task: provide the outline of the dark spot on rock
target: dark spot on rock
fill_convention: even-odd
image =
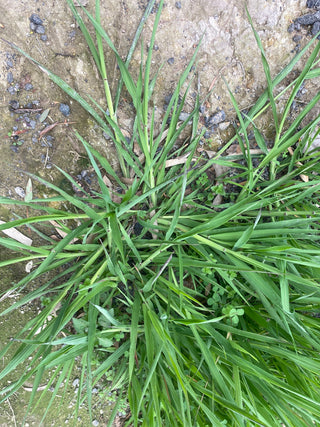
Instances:
[[[41,18],[40,18],[38,14],[33,13],[29,18],[30,22],[34,23],[36,25],[41,25],[43,22]]]
[[[173,65],[174,63],[174,57],[172,57],[167,60],[167,61],[169,65]]]
[[[70,115],[70,107],[66,104],[61,103],[59,107],[59,111],[66,117]]]
[[[43,34],[45,33],[45,29],[43,25],[38,25],[36,28],[35,32],[39,34]]]
[[[177,9],[181,9],[181,3],[182,2],[178,1],[176,3],[175,1],[175,6]]]
[[[205,106],[203,105],[202,104],[199,108],[199,112],[202,114],[204,114],[206,110]]]

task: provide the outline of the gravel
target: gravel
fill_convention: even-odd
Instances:
[[[8,72],[7,75],[7,81],[9,84],[13,83],[13,76],[12,72]]]
[[[312,14],[307,14],[297,18],[295,21],[297,23],[305,26],[306,25],[311,25],[318,21],[320,21],[320,11],[317,12]]]
[[[59,111],[66,117],[68,117],[70,114],[70,108],[67,104],[61,103],[59,106]]]
[[[206,126],[209,127],[217,125],[222,122],[226,119],[226,115],[224,111],[222,110],[221,110],[208,117],[206,120]]]
[[[29,18],[30,22],[31,22],[36,25],[41,25],[43,22],[41,18],[40,18],[38,14],[33,13]]]
[[[45,33],[45,29],[43,25],[38,25],[35,30],[36,32],[36,33],[40,34],[44,34]]]
[[[314,23],[311,30],[311,33],[314,37],[320,30],[320,22],[318,21]],[[317,38],[319,39],[320,38],[320,34]]]
[[[30,83],[26,83],[24,87],[25,90],[28,91],[32,90],[33,89],[33,85]]]
[[[312,8],[318,10],[320,10],[320,0],[308,0],[306,5],[308,8]]]
[[[25,198],[25,191],[22,187],[18,186],[14,188],[15,191],[17,195],[21,197],[21,198]]]

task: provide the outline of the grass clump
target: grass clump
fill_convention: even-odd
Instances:
[[[21,202],[1,197],[1,204],[28,206],[30,216],[0,226],[0,230],[26,225],[32,227],[53,221],[64,237],[57,241],[42,233],[43,244],[36,246],[23,245],[7,237],[0,237],[1,246],[22,254],[0,264],[4,266],[31,261],[37,266],[10,290],[22,292],[22,298],[3,312],[2,316],[34,300],[41,299],[44,307],[40,314],[28,323],[16,338],[20,344],[15,354],[0,374],[5,379],[21,362],[28,367],[22,377],[2,390],[2,401],[19,389],[28,380],[33,379],[34,387],[28,411],[35,399],[35,392],[46,369],[53,370],[54,397],[63,381],[67,382],[77,359],[82,367],[77,406],[86,398],[90,408],[93,387],[99,380],[112,379],[114,388],[126,390],[131,411],[125,425],[224,426],[310,426],[320,423],[319,353],[320,347],[319,321],[316,315],[319,310],[319,220],[318,209],[320,184],[318,155],[303,150],[320,117],[303,126],[303,119],[320,99],[317,93],[288,127],[284,127],[294,98],[304,80],[320,75],[316,60],[320,47],[316,44],[300,76],[285,89],[289,95],[282,113],[278,112],[275,90],[310,46],[312,42],[272,81],[259,36],[255,31],[269,86],[246,116],[241,114],[234,96],[230,93],[239,122],[235,137],[210,160],[200,157],[196,150],[201,136],[198,132],[200,99],[196,100],[194,109],[185,121],[179,121],[190,85],[187,79],[195,60],[196,52],[180,79],[166,111],[159,133],[155,133],[154,111],[149,106],[156,77],[151,78],[151,55],[163,2],[159,6],[146,60],[141,62],[139,77],[134,81],[127,68],[130,58],[124,63],[101,26],[98,0],[94,17],[83,10],[95,30],[96,44],[71,0],[67,0],[83,32],[104,83],[109,115],[101,108],[95,109],[60,78],[41,66],[50,78],[86,109],[112,138],[118,152],[121,174],[114,171],[106,159],[76,132],[85,149],[99,184],[99,190],[84,193],[83,197],[75,196],[42,179],[30,176],[55,191],[57,196],[50,199],[33,199]],[[127,141],[117,122],[117,109],[122,83],[132,98],[135,114],[131,140]],[[114,51],[121,74],[121,81],[115,100],[111,100],[102,45],[103,40]],[[213,164],[227,165],[237,172],[231,181],[238,189],[230,198],[222,185],[208,183],[206,173]],[[273,146],[269,149],[254,120],[268,107],[273,111],[276,136]],[[248,133],[249,126],[254,132],[256,141],[262,152],[254,168]],[[224,154],[227,147],[236,142],[240,146],[242,164]],[[214,209],[211,204],[214,194],[221,193],[225,202]],[[34,280],[42,278],[41,286],[23,293]],[[51,201],[67,203],[68,209],[52,208]],[[66,171],[60,171],[75,187],[80,187]],[[189,128],[188,142],[181,143],[179,138]],[[286,156],[289,147],[295,147],[294,156]],[[11,347],[11,343],[0,352],[2,358]],[[205,184],[208,197],[204,198],[201,182]]]

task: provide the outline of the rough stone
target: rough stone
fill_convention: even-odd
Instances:
[[[306,5],[308,8],[312,8],[318,10],[320,10],[320,0],[308,0]]]
[[[311,30],[311,34],[314,36],[320,32],[320,22],[318,21],[314,23]],[[318,40],[320,36],[319,34],[318,38]]]
[[[30,17],[29,19],[30,21],[31,22],[36,25],[41,25],[43,22],[41,18],[40,18],[38,14],[33,13]]]
[[[206,122],[206,126],[209,127],[214,126],[222,122],[226,119],[226,115],[224,111],[222,110],[220,111],[215,113],[207,118]]]
[[[66,117],[68,117],[70,114],[70,108],[67,104],[61,103],[59,106],[59,111]]]
[[[45,33],[45,29],[43,25],[38,25],[36,28],[35,32],[39,34],[43,34]]]
[[[303,25],[311,25],[318,21],[320,21],[320,11],[312,14],[307,14],[299,17],[294,21],[297,23]]]

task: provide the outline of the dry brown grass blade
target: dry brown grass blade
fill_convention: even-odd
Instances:
[[[301,174],[299,175],[302,181],[305,182],[309,182],[309,178],[308,176],[304,174]],[[293,156],[294,152],[292,148],[293,147],[288,147],[288,151],[291,156]],[[297,162],[296,163],[297,166],[302,166],[303,164],[299,161]]]
[[[6,230],[2,230],[3,233],[15,240],[19,242],[28,246],[31,246],[32,244],[32,239],[26,236],[14,228],[13,227]],[[0,224],[5,224],[5,222],[0,220]]]
[[[61,237],[62,238],[66,237],[69,234],[62,230],[60,225],[55,221],[53,220],[48,221],[52,224],[57,232]],[[74,243],[79,240],[76,238],[75,238],[71,240],[70,244]]]

